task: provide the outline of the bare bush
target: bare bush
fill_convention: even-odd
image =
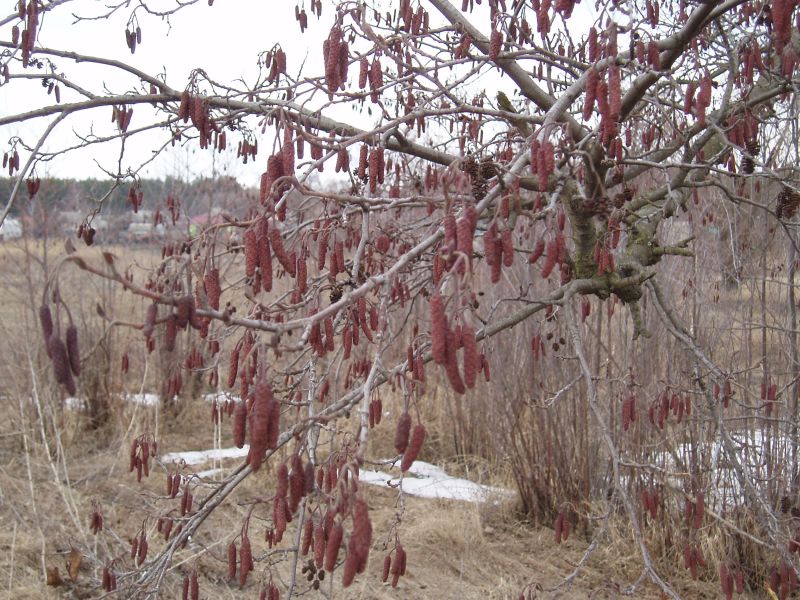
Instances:
[[[143,267],[103,246],[95,255],[69,242],[45,276],[42,306],[54,321],[46,342],[53,376],[69,394],[84,388],[96,402],[122,354],[112,330],[134,330],[156,380],[141,378],[176,410],[207,390],[228,393],[212,405],[211,421],[248,452],[245,462],[217,483],[161,459],[157,431],[146,418],[128,433],[129,469],[147,490],[148,476],[168,481],[143,499],[139,529],[122,534],[90,517],[101,547],[81,546],[105,591],[146,597],[179,583],[190,597],[203,587],[203,562],[217,561],[242,588],[253,584],[265,597],[350,586],[375,560],[385,560],[383,578],[397,587],[414,559],[402,527],[402,487],[396,520],[377,532],[358,475],[372,462],[371,431],[387,429],[394,438],[394,460],[405,473],[433,440],[456,453],[510,462],[525,513],[554,527],[554,543],[566,541],[577,527],[586,552],[564,584],[571,584],[597,549],[614,534],[633,542],[641,574],[626,590],[633,594],[646,582],[673,599],[680,563],[690,578],[716,578],[726,597],[764,587],[785,598],[798,586],[798,354],[795,292],[797,185],[797,3],[788,0],[676,3],[476,2],[335,2],[332,13],[318,1],[295,7],[296,22],[318,64],[306,69],[287,41],[262,50],[251,78],[194,69],[185,82],[136,60],[155,21],[202,14],[194,1],[163,8],[112,2],[105,14],[77,11],[75,29],[122,16],[129,61],[42,45],[42,33],[65,8],[32,0],[1,21],[3,89],[24,91],[31,80],[43,85],[33,104],[0,118],[0,127],[48,120],[35,138],[11,137],[3,162],[14,182],[2,216],[40,192],[40,167],[80,152],[120,149],[102,162],[109,186],[78,229],[79,244],[94,246],[104,203],[122,188],[133,213],[152,206],[154,225],[168,228],[157,265]],[[179,195],[151,198],[144,192],[142,171],[176,144],[261,165],[259,192],[195,228]],[[63,335],[79,321],[63,280],[77,273],[144,303],[101,307],[104,330],[86,329],[101,371],[85,373]],[[195,545],[209,522],[236,498],[245,505],[219,549]],[[428,425],[430,397],[448,389],[437,432]],[[76,124],[76,140],[50,146],[68,121]],[[143,138],[153,150],[144,156],[133,147]]]

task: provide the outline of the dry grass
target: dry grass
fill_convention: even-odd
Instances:
[[[111,402],[112,419],[95,429],[84,414],[62,408],[60,391],[47,383],[49,368],[42,352],[34,311],[41,299],[43,253],[29,263],[24,246],[0,245],[0,273],[10,285],[0,288],[0,317],[6,342],[0,350],[8,374],[0,391],[7,418],[0,428],[0,589],[8,598],[98,598],[101,565],[90,558],[119,556],[119,574],[132,570],[130,560],[122,558],[127,541],[144,526],[151,534],[151,554],[164,546],[154,531],[155,520],[146,516],[160,513],[169,504],[160,498],[165,478],[162,468],[154,468],[150,478],[138,485],[127,469],[127,450],[132,436],[147,430],[157,433],[159,452],[212,448],[215,438],[206,402],[193,399],[175,412]],[[537,591],[537,598],[614,598],[641,575],[641,563],[622,518],[603,540],[572,587],[555,589],[579,562],[590,541],[576,534],[565,544],[555,545],[552,530],[523,521],[515,503],[479,505],[405,497],[399,505],[397,492],[389,489],[364,488],[375,532],[369,570],[349,589],[341,590],[337,573],[331,598],[405,598],[514,599],[528,583]],[[269,569],[279,581],[288,581],[288,565],[268,553],[263,538],[263,507],[257,508],[250,527],[258,566],[244,590],[226,581],[223,557],[226,544],[237,534],[250,509],[249,499],[269,497],[274,478],[268,467],[244,482],[233,496],[208,519],[187,549],[179,552],[161,590],[162,597],[178,597],[183,574],[197,566],[203,598],[256,598],[260,580]],[[465,439],[452,420],[453,401],[432,385],[420,408],[430,434],[420,458],[446,467],[449,473],[492,485],[514,487],[508,459],[480,457],[487,439]],[[142,315],[142,305],[118,290],[106,288],[74,268],[61,276],[62,293],[89,322],[98,298],[115,314]],[[394,542],[393,525],[401,519],[400,539],[409,552],[408,572],[396,590],[379,581],[385,544]],[[371,436],[369,456],[391,457],[394,420],[401,401],[384,396],[384,405],[391,414]],[[671,580],[687,598],[716,597],[717,586],[712,568],[705,583],[690,582],[676,570]],[[157,391],[152,374],[158,366],[157,354],[147,358],[151,376],[143,380],[113,376],[118,391]],[[116,340],[107,363],[115,366],[123,348],[130,348],[136,359],[132,373],[145,364],[138,334]],[[146,267],[159,257],[145,248],[115,248],[113,252]],[[106,530],[94,538],[87,527],[93,501],[103,508]],[[74,582],[66,576],[65,557],[75,547],[86,557]],[[57,566],[66,583],[56,588],[45,586],[46,571]],[[637,598],[659,598],[653,587],[644,586],[634,592]],[[480,401],[470,404],[470,419],[480,419],[485,408]],[[222,430],[222,447],[232,445],[228,422]],[[39,404],[29,402],[31,381],[36,381]],[[98,259],[98,249],[83,249],[79,252]],[[60,248],[50,246],[50,262]]]
[[[58,589],[44,586],[45,570],[57,566],[65,579],[66,555],[73,546],[88,555],[118,549],[116,537],[127,540],[140,530],[144,508],[158,506],[165,475],[158,468],[139,485],[127,470],[127,445],[124,437],[116,433],[73,441],[52,462],[36,448],[26,455],[20,436],[5,436],[2,448],[3,464],[0,473],[3,502],[0,508],[0,548],[5,559],[0,565],[0,584],[10,598],[72,597],[98,597],[99,567],[85,562],[75,582],[68,581]],[[513,505],[482,505],[404,497],[402,509],[396,506],[398,497],[394,490],[364,487],[375,531],[369,569],[348,591],[335,584],[333,598],[423,598],[514,599],[525,584],[535,584],[541,598],[559,597],[553,589],[574,569],[588,543],[576,535],[564,544],[556,545],[550,528],[534,529],[518,520]],[[259,577],[269,561],[263,560],[243,591],[225,581],[224,547],[237,532],[249,508],[246,498],[268,495],[273,477],[266,468],[246,481],[233,499],[216,511],[187,549],[179,553],[162,589],[162,597],[177,597],[185,569],[196,564],[201,576],[201,591],[205,598],[252,598],[256,593]],[[565,598],[612,598],[639,575],[640,564],[623,538],[601,545],[573,587],[560,590]],[[213,436],[206,403],[198,401],[180,416],[181,427],[170,425],[161,429],[160,452],[213,447]],[[401,540],[409,553],[409,570],[396,590],[379,582],[384,545],[397,518],[402,519]],[[92,500],[102,505],[107,529],[94,539],[87,529]],[[126,416],[133,426],[157,421],[156,409],[128,408]],[[257,513],[250,527],[256,556],[265,557],[267,551]],[[714,583],[685,585],[692,598],[713,597]],[[637,591],[638,598],[658,598],[654,590],[646,588]],[[287,581],[286,564],[276,565],[274,575]],[[150,552],[157,552],[162,543],[153,531]],[[229,445],[229,431],[224,431],[223,446]],[[377,438],[384,437],[388,428],[379,428]],[[151,532],[155,524],[151,518],[146,525]],[[130,561],[122,560],[120,568],[130,567]]]

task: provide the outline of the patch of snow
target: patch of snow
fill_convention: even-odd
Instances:
[[[196,472],[194,475],[202,479],[211,479],[216,475],[224,472],[226,470],[219,468],[214,469],[210,469]]]
[[[229,400],[233,402],[236,402],[240,400],[239,396],[233,395],[227,392],[220,391],[215,393],[209,393],[204,395],[203,398],[205,401],[210,403],[215,400],[219,403],[223,403]]]
[[[85,403],[84,399],[70,396],[64,399],[64,405],[66,409],[73,410],[83,410],[85,407]]]
[[[245,445],[242,449],[236,447],[195,451],[174,452],[163,455],[161,459],[163,463],[179,462],[183,462],[188,465],[202,464],[209,461],[230,458],[242,458],[247,456],[249,449],[249,445]]]
[[[361,468],[359,472],[359,480],[368,484],[395,487],[400,487],[405,493],[415,496],[426,498],[447,499],[471,502],[485,502],[493,495],[509,497],[513,495],[512,491],[506,489],[483,485],[468,480],[450,476],[441,468],[423,461],[415,461],[411,466],[408,472],[402,477],[384,472]],[[393,471],[399,471],[395,467]]]
[[[142,393],[140,394],[127,394],[124,399],[132,403],[143,406],[158,406],[160,398],[158,394],[148,393]]]

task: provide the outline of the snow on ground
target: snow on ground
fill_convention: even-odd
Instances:
[[[397,472],[397,468],[393,469],[394,475],[382,471],[378,471],[362,468],[359,472],[359,480],[365,483],[376,485],[396,487],[400,486],[404,492],[410,495],[427,498],[448,499],[472,502],[486,502],[490,496],[503,496],[508,497],[514,494],[510,490],[478,484],[469,480],[450,476],[441,468],[423,461],[415,461],[402,479]]]
[[[246,445],[241,449],[236,447],[219,449],[213,449],[197,451],[187,451],[170,453],[163,455],[161,459],[163,463],[176,463],[183,462],[188,465],[194,465],[203,464],[210,461],[220,460],[230,458],[242,458],[247,456],[250,447]]]
[[[152,393],[129,393],[121,396],[122,400],[135,405],[153,407],[158,405],[160,401],[160,395]],[[205,394],[201,398],[209,403],[215,400],[221,404],[229,400],[234,402],[239,400],[239,397],[223,392]],[[65,407],[71,410],[82,410],[86,408],[85,399],[71,396],[64,399]]]
[[[394,474],[362,468],[359,473],[359,480],[369,485],[390,486],[396,488],[400,486],[404,492],[410,495],[426,498],[447,499],[474,502],[484,502],[492,496],[508,497],[514,494],[510,490],[478,484],[468,480],[450,476],[441,468],[423,461],[415,461],[401,480],[398,467],[392,469]],[[231,458],[245,458],[250,447],[246,445],[241,449],[235,447],[231,448],[176,452],[166,454],[161,457],[163,463],[183,463],[187,465],[199,465],[208,462]],[[224,469],[211,469],[195,473],[201,477],[211,477],[220,473]]]
[[[134,404],[145,406],[156,406],[159,404],[160,398],[158,394],[148,393],[143,393],[141,394],[129,394],[125,396],[125,399]]]

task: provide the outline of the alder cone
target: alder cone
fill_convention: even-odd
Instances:
[[[410,415],[406,411],[399,417],[395,433],[394,444],[395,450],[400,454],[404,453],[408,446],[412,420]]]
[[[334,569],[343,537],[343,528],[340,523],[336,523],[332,528],[326,546],[324,560],[324,570],[330,573],[332,573]]]
[[[433,360],[438,364],[443,365],[447,362],[447,321],[444,310],[444,303],[442,298],[438,291],[430,296],[431,330],[431,335],[432,343],[431,348]]]
[[[65,334],[66,345],[69,361],[70,369],[75,376],[79,376],[81,371],[78,338],[78,333],[76,325],[72,324],[67,327]]]
[[[406,472],[411,466],[418,456],[426,436],[426,428],[420,423],[414,427],[407,449],[406,449],[401,462],[401,471]]]

